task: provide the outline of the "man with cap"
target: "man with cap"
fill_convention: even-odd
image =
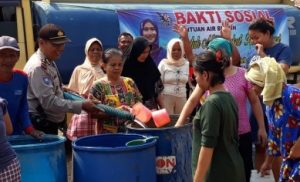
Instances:
[[[65,44],[71,42],[67,37],[63,29],[56,25],[52,24],[46,24],[40,29],[38,42],[39,48],[30,58],[24,67],[24,71],[28,74],[29,84],[27,96],[29,107],[30,116],[33,124],[36,128],[49,134],[58,134],[58,129],[65,125],[66,113],[69,112],[79,114],[82,109],[91,112],[97,112],[95,105],[92,101],[75,101],[65,100],[63,96],[63,91],[61,77],[54,61],[59,58],[64,50]]]
[[[28,79],[26,73],[22,72],[24,71],[14,69],[15,65],[19,59],[20,55],[19,51],[20,52],[18,44],[15,38],[7,36],[0,36],[0,71],[1,75],[0,80],[0,97],[6,99],[8,103],[8,112],[10,116],[12,122],[13,128],[13,134],[19,135],[24,133],[24,132],[38,138],[42,136],[43,133],[39,131],[34,129],[29,118],[27,96]]]

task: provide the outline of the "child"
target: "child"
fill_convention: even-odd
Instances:
[[[1,97],[0,99],[0,181],[11,182],[21,182],[20,178],[21,174],[20,173],[20,165],[15,152],[14,151],[11,147],[6,138],[6,134],[10,134],[12,133],[12,125],[7,111],[5,99],[4,101]],[[6,131],[6,127],[8,131],[11,131],[9,133]]]

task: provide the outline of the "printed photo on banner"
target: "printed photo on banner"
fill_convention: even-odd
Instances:
[[[198,54],[207,48],[207,42],[215,36],[220,35],[221,23],[226,20],[231,24],[232,34],[232,40],[239,50],[242,58],[241,62],[243,66],[248,58],[253,56],[255,52],[255,47],[249,43],[248,28],[250,23],[260,17],[271,19],[275,22],[275,31],[274,36],[276,41],[289,45],[289,35],[285,32],[288,32],[287,17],[282,9],[278,8],[272,8],[270,9],[251,9],[215,10],[196,10],[198,9],[192,10],[165,10],[155,10],[151,9],[137,10],[118,10],[118,15],[120,26],[120,32],[130,32],[134,37],[141,36],[146,37],[152,45],[151,55],[157,66],[161,59],[166,58],[166,46],[169,40],[173,38],[178,37],[177,33],[172,31],[172,27],[174,23],[183,24],[188,28],[189,36],[194,53]]]

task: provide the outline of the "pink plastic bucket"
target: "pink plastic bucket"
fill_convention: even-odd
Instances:
[[[136,119],[138,119],[138,120],[143,122],[144,123],[148,123],[150,120],[152,116],[152,112],[145,106],[141,103],[139,102],[135,104],[134,104],[132,108],[132,114],[135,115]]]
[[[167,113],[166,109],[159,109],[161,110],[153,111],[152,114],[152,118],[156,127],[159,128],[169,123],[171,120],[168,113]]]

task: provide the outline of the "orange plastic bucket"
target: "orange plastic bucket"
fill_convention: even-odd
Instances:
[[[169,123],[171,120],[168,113],[167,113],[166,109],[159,109],[161,110],[153,111],[152,114],[152,118],[156,127],[159,128]]]

